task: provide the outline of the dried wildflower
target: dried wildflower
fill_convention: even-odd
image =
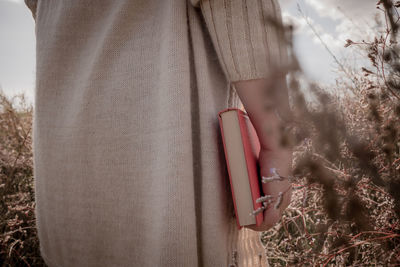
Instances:
[[[265,195],[267,196],[263,196],[257,199],[256,202],[257,203],[259,203],[264,202],[273,198],[273,196],[271,195]]]
[[[289,78],[289,85],[293,101],[293,128],[295,143],[294,172],[297,177],[291,204],[285,211],[279,225],[261,234],[262,239],[270,266],[398,266],[400,262],[400,219],[400,151],[399,147],[400,87],[400,52],[396,39],[399,21],[394,8],[400,7],[400,1],[381,0],[377,3],[379,10],[385,12],[385,27],[372,42],[346,40],[345,47],[365,47],[366,55],[373,67],[363,67],[360,73],[350,71],[340,62],[336,62],[344,75],[338,79],[335,89],[344,93],[343,98],[323,91],[319,86],[301,82],[301,70],[289,37],[288,43],[292,65],[288,67],[292,72]],[[10,255],[5,264],[18,266],[23,264],[15,249],[11,250],[13,240],[24,241],[30,237],[24,248],[18,247],[26,259],[40,258],[25,252],[37,250],[38,245],[35,233],[25,234],[19,227],[24,223],[32,225],[33,212],[27,213],[33,202],[32,193],[25,195],[28,200],[22,208],[19,204],[22,197],[10,194],[17,188],[32,192],[32,187],[16,179],[25,171],[30,174],[29,164],[20,165],[11,152],[19,145],[28,130],[13,127],[13,119],[19,124],[18,117],[11,106],[4,102],[0,123],[3,133],[8,134],[8,138],[2,138],[0,144],[9,154],[3,158],[14,159],[7,162],[1,162],[4,172],[0,172],[0,178],[8,182],[0,184],[0,192],[6,192],[3,205],[9,213],[3,216],[2,225],[6,231],[0,239],[5,251],[10,251]],[[279,209],[284,191],[277,196],[263,196],[256,201],[263,206],[254,213],[261,212],[273,204]],[[275,169],[273,176],[265,177],[268,182],[285,179],[294,180],[291,176],[281,177]],[[307,86],[317,104],[309,103],[302,91]],[[232,266],[237,266],[237,254],[233,253]],[[20,159],[31,157],[28,148]],[[371,223],[372,231],[366,231],[365,222]],[[292,25],[287,27],[277,24],[280,29],[293,29]],[[270,101],[265,108],[276,108]],[[10,162],[18,163],[14,167]],[[389,40],[385,34],[392,36]],[[350,97],[350,91],[355,95]]]
[[[283,180],[283,177],[278,174],[276,170],[276,168],[270,168],[270,172],[274,175],[270,176],[267,177],[263,176],[262,177],[262,182],[265,183],[273,181],[279,181]]]
[[[364,67],[361,68],[364,73],[365,71],[365,76],[368,76],[370,74],[375,74],[373,72],[369,70]]]
[[[344,47],[347,47],[355,43],[352,41],[353,40],[347,39],[346,41],[346,45],[345,43]]]
[[[265,206],[263,206],[256,209],[257,210],[251,211],[253,212],[248,215],[253,216],[254,216],[262,212],[265,208]]]
[[[285,179],[289,179],[287,180],[292,181],[294,180],[294,176],[290,175],[288,177],[282,176],[278,174],[276,168],[270,168],[270,172],[274,174],[271,176],[265,177],[267,176],[262,176],[262,183],[266,183],[276,181],[281,181]]]
[[[282,200],[283,192],[279,192],[278,198],[274,206],[274,209],[278,209],[282,202]]]
[[[387,31],[381,31],[388,35],[378,34],[372,42],[355,42],[348,38],[346,46],[357,44],[366,48],[366,55],[370,60],[374,69],[363,67],[359,73],[343,71],[343,66],[338,67],[345,75],[337,85],[344,93],[345,97],[337,97],[312,84],[307,89],[312,92],[318,104],[308,106],[301,92],[297,74],[288,79],[292,93],[295,113],[294,121],[302,121],[295,125],[294,131],[303,135],[294,142],[298,149],[295,159],[294,173],[302,183],[293,187],[293,201],[285,211],[279,224],[262,235],[270,266],[294,266],[293,261],[303,266],[345,266],[349,265],[360,266],[378,265],[387,266],[397,266],[400,262],[399,230],[400,226],[400,142],[399,138],[400,126],[400,93],[400,50],[395,39],[398,20],[394,8],[400,7],[399,0],[393,5],[387,0],[382,0],[377,4],[383,6],[381,11],[385,12]],[[280,178],[276,175],[272,175],[264,181],[273,181]],[[372,230],[367,232],[366,222],[371,222]],[[355,98],[348,96],[346,90],[354,93]],[[274,203],[269,198],[263,205]],[[279,202],[277,197],[275,203],[277,207]],[[389,34],[394,37],[387,38]]]

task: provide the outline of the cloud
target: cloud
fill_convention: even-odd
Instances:
[[[298,16],[294,16],[293,14],[286,11],[283,11],[282,14],[282,19],[284,24],[290,24],[294,26],[295,28],[294,27],[295,32],[300,32],[304,31],[306,25],[307,25],[305,20]]]
[[[321,41],[316,35],[308,24],[309,23],[314,29],[325,44],[329,44],[330,49],[335,51],[340,50],[343,46],[345,42],[340,39],[336,38],[333,34],[328,32],[319,24],[313,19],[309,17],[307,18],[308,22],[303,17],[299,16],[295,16],[285,11],[282,14],[283,22],[286,24],[291,24],[294,26],[294,30],[295,36],[304,35],[308,36],[314,43],[318,45],[322,45]]]
[[[305,2],[322,16],[326,16],[329,17],[334,20],[339,20],[341,19],[345,16],[337,10],[335,5],[340,1],[336,1],[335,3],[331,3],[333,2],[328,0],[323,1],[313,0],[305,0]]]
[[[347,39],[351,39],[354,41],[371,41],[376,34],[376,30],[375,15],[378,14],[383,22],[384,20],[383,12],[376,9],[377,0],[298,0],[281,0],[282,16],[284,22],[294,25],[295,48],[297,46],[297,54],[306,72],[312,77],[319,81],[323,80],[327,82],[332,81],[338,76],[331,71],[338,68],[330,52],[341,62],[346,65],[361,66],[365,66],[363,51],[357,47],[344,48]],[[314,29],[322,40],[319,39],[308,24],[311,24]],[[297,5],[299,6],[302,12],[307,17],[307,21],[298,10]]]
[[[9,2],[17,4],[24,4],[24,0],[6,0],[4,1]]]
[[[313,42],[323,45],[312,29],[307,23],[311,24],[314,29],[325,44],[334,52],[340,54],[347,53],[349,49],[343,49],[347,39],[351,39],[354,41],[372,41],[376,34],[375,29],[375,16],[380,15],[383,19],[383,13],[376,9],[377,0],[326,0],[322,1],[318,0],[299,0],[295,2],[290,0],[286,0],[282,2],[283,10],[291,4],[297,4],[301,10],[295,16],[293,12],[282,12],[284,22],[293,24],[297,29],[296,34],[304,34],[310,37]],[[302,15],[307,16],[307,21]]]
[[[354,19],[358,19],[361,17],[368,17],[371,12],[374,8],[377,2],[376,0],[326,0],[322,1],[316,0],[304,0],[309,6],[313,7],[316,11],[321,13],[321,15],[328,16],[335,20],[342,19],[345,17],[353,17]]]
[[[320,17],[327,17],[337,22],[336,29],[336,34],[338,39],[345,40],[351,38],[373,38],[373,32],[374,18],[377,13],[376,5],[377,1],[375,0],[354,0],[350,1],[346,0],[326,0],[322,1],[316,0],[304,0],[307,5],[313,8],[317,12]]]

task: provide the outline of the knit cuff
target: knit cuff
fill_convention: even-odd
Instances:
[[[276,21],[280,25],[282,25],[281,11],[277,0],[191,0],[192,5],[200,7],[220,62],[227,79],[231,82],[263,78],[268,78],[272,71],[277,69],[286,65],[288,60],[287,47],[285,44],[283,32],[278,29],[272,21]]]

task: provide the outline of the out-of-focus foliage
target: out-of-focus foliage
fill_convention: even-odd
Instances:
[[[301,74],[293,50],[290,80],[290,91],[293,98],[293,115],[287,122],[286,127],[292,130],[291,135],[282,135],[290,137],[295,146],[294,167],[294,195],[292,203],[286,210],[280,223],[270,230],[262,233],[261,239],[265,247],[269,263],[273,266],[400,266],[400,172],[399,136],[400,128],[400,74],[399,47],[397,41],[397,30],[399,22],[398,8],[400,3],[387,0],[377,2],[377,7],[385,17],[385,23],[380,24],[381,29],[373,42],[346,40],[343,46],[365,51],[365,57],[370,59],[371,66],[362,67],[359,71],[347,72],[344,65],[340,65],[344,77],[337,80],[337,88],[326,88],[322,90],[318,85],[310,83],[304,88],[314,95],[317,101],[310,105],[305,101],[299,81]]]
[[[39,252],[37,234],[35,220],[34,185],[33,174],[32,141],[32,107],[26,107],[24,95],[18,95],[11,99],[6,97],[4,93],[0,90],[0,195],[1,199],[0,204],[0,225],[1,229],[0,238],[0,260],[1,266],[45,266]],[[21,107],[18,109],[14,107],[18,100]]]

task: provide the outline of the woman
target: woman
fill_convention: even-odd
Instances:
[[[261,247],[258,241],[250,238],[242,239],[243,234],[256,234],[273,226],[289,203],[291,191],[286,191],[279,209],[264,210],[265,223],[260,227],[249,227],[238,232],[236,228],[232,200],[217,116],[219,111],[228,107],[239,107],[239,97],[255,126],[263,148],[260,154],[261,174],[268,176],[270,168],[276,167],[284,177],[290,174],[291,150],[277,148],[276,135],[262,134],[262,125],[266,120],[275,130],[279,118],[272,112],[262,111],[262,92],[273,79],[280,80],[280,105],[287,106],[287,90],[284,78],[271,77],[272,70],[283,64],[286,54],[283,43],[267,16],[281,20],[277,0],[178,0],[174,1],[142,0],[65,1],[25,0],[35,19],[37,59],[33,139],[37,226],[41,253],[48,266],[211,266],[255,266]],[[272,182],[264,192],[275,195],[289,187],[288,180]],[[259,248],[248,248],[255,243]]]

